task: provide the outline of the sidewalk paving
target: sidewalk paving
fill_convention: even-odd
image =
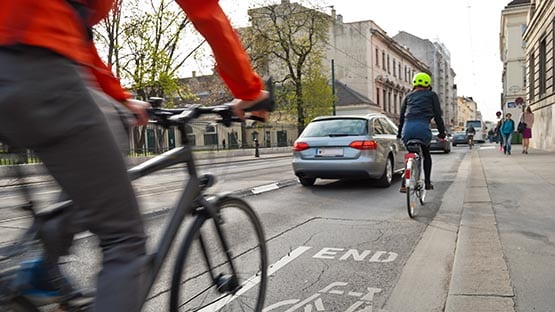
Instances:
[[[555,261],[555,179],[555,152],[529,149],[529,154],[523,154],[521,145],[513,146],[512,155],[504,155],[496,146],[484,145],[479,149],[473,152],[471,172],[467,184],[461,221],[458,236],[452,275],[445,311],[482,311],[486,312],[503,311],[552,311],[555,304],[555,273],[552,268]]]
[[[388,312],[421,311],[476,312],[553,311],[555,303],[555,271],[552,266],[555,261],[555,163],[555,152],[532,150],[526,155],[521,153],[521,145],[513,146],[513,154],[509,157],[498,150],[498,145],[483,144],[466,155],[459,167],[456,178],[443,196],[440,209],[423,234],[422,238],[407,262],[396,286],[383,310]]]

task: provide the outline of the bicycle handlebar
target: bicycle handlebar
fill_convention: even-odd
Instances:
[[[183,125],[203,115],[207,115],[211,114],[220,116],[221,119],[216,121],[228,127],[234,122],[240,122],[243,120],[233,114],[232,106],[228,104],[214,106],[204,107],[197,104],[192,104],[182,108],[171,109],[157,108],[151,108],[147,109],[150,121],[148,121],[166,127]],[[249,116],[247,119],[264,122],[264,119],[256,116]]]
[[[212,114],[220,115],[221,119],[216,121],[228,127],[234,122],[241,122],[242,120],[233,114],[232,106],[229,103],[220,105],[206,107],[195,104],[188,105],[183,108],[169,109],[165,109],[161,108],[163,98],[152,98],[148,101],[153,107],[146,110],[152,121],[165,127],[172,126],[177,126],[185,124],[203,115]],[[266,89],[269,93],[269,97],[246,109],[245,112],[259,111],[260,110],[271,112],[275,110],[274,85],[271,77],[265,80]],[[249,116],[245,118],[265,123],[266,119],[255,116]]]

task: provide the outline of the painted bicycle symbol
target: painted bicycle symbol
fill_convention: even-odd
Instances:
[[[344,312],[372,312],[372,302],[375,294],[381,293],[382,289],[369,287],[365,292],[346,291],[345,289],[348,283],[342,282],[333,282],[313,295],[303,300],[299,299],[290,299],[281,301],[273,304],[265,308],[262,312],[281,311],[277,308],[290,307],[282,312],[291,312],[300,311],[304,312],[321,311],[331,311],[326,309],[322,296],[327,295],[333,295],[353,297],[358,299],[357,301],[347,308]]]

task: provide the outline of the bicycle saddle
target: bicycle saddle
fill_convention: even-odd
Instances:
[[[419,139],[411,139],[407,141],[406,146],[406,147],[409,152],[416,152],[420,153],[421,151],[421,145],[425,145],[427,144],[423,141]]]

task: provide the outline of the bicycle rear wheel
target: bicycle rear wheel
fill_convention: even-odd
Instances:
[[[410,178],[406,182],[406,195],[407,211],[410,218],[413,218],[417,216],[418,211],[424,203],[425,195],[424,183],[420,178],[421,174],[416,161],[415,159],[408,159],[407,164],[408,168],[410,168]]]
[[[267,252],[262,225],[252,208],[243,200],[228,197],[216,203],[221,217],[221,222],[209,218],[204,214],[199,215],[192,224],[182,245],[175,264],[170,297],[170,311],[174,312],[181,311],[262,311],[267,284]],[[228,255],[222,245],[227,245]]]

